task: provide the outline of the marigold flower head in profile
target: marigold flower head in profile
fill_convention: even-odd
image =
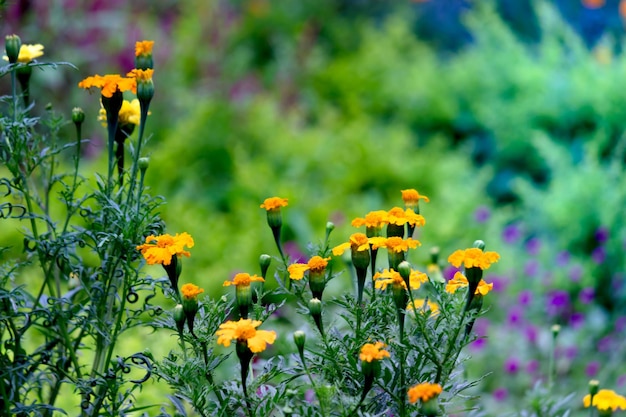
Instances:
[[[376,211],[372,211],[366,214],[364,218],[356,218],[352,220],[351,224],[353,227],[357,227],[366,226],[366,233],[367,237],[381,236],[382,229],[387,223],[387,212],[384,210],[378,210]]]
[[[188,233],[184,232],[173,236],[166,234],[157,236],[153,235],[146,237],[145,243],[136,247],[137,251],[139,249],[149,265],[157,264],[170,265],[173,256],[190,256],[190,252],[186,251],[185,247],[191,248],[195,245],[193,239]]]
[[[260,205],[260,208],[264,208],[268,211],[276,210],[280,210],[281,207],[285,207],[288,206],[288,199],[283,198],[279,197],[271,197],[264,200],[263,204]]]
[[[406,207],[414,209],[419,206],[419,200],[424,200],[425,203],[430,201],[428,197],[420,194],[417,190],[413,189],[404,189],[406,190],[401,190],[402,198],[404,202]]]
[[[259,330],[255,329],[263,323],[261,321],[246,319],[241,319],[238,321],[228,321],[222,324],[215,334],[218,338],[217,343],[226,347],[230,346],[232,340],[235,340],[239,343],[246,343],[251,352],[256,353],[264,351],[268,344],[273,344],[276,338],[276,333],[273,331]]]
[[[148,81],[152,80],[154,71],[153,69],[148,69],[144,70],[140,69],[133,69],[133,70],[127,73],[126,76],[129,77],[134,78],[138,81]]]
[[[463,250],[457,250],[448,257],[448,262],[457,268],[464,264],[465,269],[476,267],[484,270],[488,269],[491,265],[499,260],[500,256],[497,252],[491,251],[483,252],[483,250],[479,248],[471,248]]]
[[[425,383],[421,383],[409,388],[408,393],[408,398],[410,403],[415,403],[419,400],[425,402],[433,398],[438,396],[442,391],[442,387],[438,384]]]
[[[607,411],[626,410],[626,398],[616,393],[615,391],[606,389],[600,389],[593,397],[593,404],[591,401],[591,395],[587,394],[583,399],[584,408],[588,408],[594,406],[600,411]]]
[[[295,263],[288,266],[288,270],[291,279],[297,280],[301,280],[303,278],[306,271],[317,272],[322,272],[327,268],[328,262],[331,258],[323,258],[319,256],[313,256],[306,264],[302,263]]]
[[[18,57],[17,62],[26,64],[31,62],[37,58],[43,56],[44,52],[43,53],[44,46],[41,44],[21,44]],[[3,58],[5,61],[9,61],[8,56],[4,55]]]
[[[389,352],[383,349],[386,345],[380,341],[375,343],[367,343],[362,346],[359,357],[361,361],[366,362],[371,362],[377,360],[381,360],[385,358],[389,358],[390,356]]]
[[[457,289],[470,285],[468,280],[461,272],[456,272],[452,280],[449,281],[446,286],[446,291],[451,294],[455,293]],[[475,294],[479,294],[483,296],[488,294],[493,288],[493,283],[486,283],[482,278],[479,282],[475,292]]]
[[[375,288],[383,290],[386,290],[388,285],[396,286],[400,286],[407,289],[406,283],[400,274],[400,273],[392,269],[386,269],[381,272],[377,272],[374,276],[375,284]],[[412,270],[409,277],[409,284],[412,290],[416,290],[424,283],[428,281],[427,275],[418,271]]]
[[[129,78],[123,77],[118,74],[110,74],[102,76],[96,74],[96,75],[88,77],[79,82],[78,87],[90,90],[93,88],[100,88],[102,96],[110,98],[117,92],[131,91],[136,94],[137,86],[135,78]]]
[[[387,212],[387,222],[394,225],[401,226],[408,224],[412,226],[425,226],[425,221],[424,217],[419,214],[416,214],[413,210],[409,208],[405,210],[399,207],[394,207]]]
[[[198,295],[204,292],[204,289],[201,288],[193,284],[189,283],[188,284],[184,284],[181,288],[181,292],[184,300],[190,300],[197,299]]]
[[[402,252],[406,252],[410,249],[413,249],[419,246],[421,246],[421,242],[412,238],[404,239],[400,237],[394,236],[395,237],[390,237],[385,240],[383,245],[388,251],[398,253]]]
[[[229,286],[233,285],[237,287],[249,287],[252,282],[264,282],[263,278],[256,275],[251,275],[247,273],[238,273],[234,276],[232,281],[225,281],[222,286]]]
[[[149,41],[146,40],[142,41],[137,41],[135,44],[135,57],[152,55],[153,45],[154,47],[154,41]]]
[[[335,256],[339,256],[343,254],[347,249],[352,249],[352,251],[364,251],[369,250],[370,246],[370,239],[363,233],[355,233],[350,236],[349,241],[341,244],[332,249],[332,254]]]

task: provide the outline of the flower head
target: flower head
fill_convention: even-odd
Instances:
[[[201,288],[193,284],[187,283],[189,284],[184,284],[181,288],[181,292],[184,299],[189,300],[197,299],[198,295],[204,292],[204,289]]]
[[[327,268],[328,262],[331,258],[323,258],[319,256],[313,256],[306,264],[300,263],[295,263],[288,266],[288,270],[291,279],[298,280],[302,279],[306,271],[309,271],[319,273],[323,272]]]
[[[186,247],[191,248],[195,245],[193,239],[188,233],[184,232],[173,236],[166,234],[158,236],[151,235],[146,238],[145,243],[136,247],[137,251],[139,249],[149,265],[157,264],[170,265],[173,256],[190,256],[190,252],[183,249]]]
[[[385,358],[390,356],[389,352],[383,349],[386,345],[380,341],[375,343],[367,343],[362,346],[359,357],[361,361],[367,362],[371,362],[375,360],[381,360]]]
[[[153,77],[153,74],[154,70],[152,69],[148,69],[144,70],[140,69],[133,69],[133,70],[127,73],[126,76],[129,77],[134,78],[138,81],[151,81]]]
[[[364,218],[356,218],[351,221],[352,226],[357,227],[366,226],[367,236],[370,237],[375,236],[379,236],[381,232],[383,226],[387,224],[387,212],[383,210],[378,210],[367,213]]]
[[[265,199],[263,204],[260,205],[260,208],[264,208],[268,211],[274,210],[278,210],[282,207],[286,207],[288,204],[288,200],[284,198],[276,197],[271,197],[266,199]]]
[[[392,269],[386,269],[381,272],[377,272],[374,276],[375,284],[375,288],[385,290],[389,284],[390,285],[400,286],[406,289],[406,284],[400,273]],[[409,277],[409,283],[412,290],[416,290],[424,283],[428,281],[427,275],[418,271],[412,270]]]
[[[78,87],[88,89],[95,88],[100,88],[102,96],[110,98],[118,91],[120,92],[129,91],[129,90],[136,94],[137,88],[136,79],[123,77],[118,74],[110,74],[102,76],[96,74],[96,75],[88,77],[79,82]]]
[[[387,212],[387,222],[394,225],[401,226],[408,224],[412,226],[425,226],[425,221],[424,217],[419,214],[416,214],[414,210],[408,207],[406,210],[399,207],[394,207]]]
[[[442,391],[442,387],[438,384],[425,383],[421,383],[411,387],[408,391],[408,397],[410,403],[414,403],[420,400],[423,402],[427,401],[439,395]]]
[[[401,237],[393,236],[395,237],[390,237],[385,240],[383,245],[388,251],[398,253],[402,252],[406,252],[410,249],[416,248],[416,247],[422,245],[419,241],[411,238],[403,239]]]
[[[426,202],[430,201],[428,197],[423,195],[420,195],[418,191],[414,189],[407,189],[405,190],[401,190],[402,198],[407,208],[416,208],[419,204],[420,199]]]
[[[362,251],[369,250],[370,246],[370,240],[365,234],[361,233],[356,233],[351,235],[348,242],[339,245],[332,249],[333,256],[339,256],[343,254],[345,250],[349,249],[349,247],[353,251]]]
[[[28,63],[41,56],[45,53],[43,52],[44,46],[41,44],[22,44],[19,50],[19,54],[16,62],[23,63]],[[9,61],[9,59],[5,54],[2,58],[6,61]]]
[[[465,276],[459,272],[456,272],[452,280],[449,281],[446,286],[446,291],[451,294],[455,293],[458,288],[464,287],[469,285],[469,282]],[[475,292],[475,294],[486,295],[493,289],[493,283],[486,283],[482,278],[479,282]]]
[[[132,101],[124,100],[118,116],[118,123],[121,125],[139,125],[140,121],[140,104],[138,99],[133,99]],[[107,115],[106,111],[101,103],[98,119],[106,128]]]
[[[591,406],[595,406],[599,410],[603,411],[608,410],[614,411],[619,409],[622,410],[626,410],[626,398],[616,393],[612,390],[604,389],[600,389],[593,397],[593,403],[591,403],[591,394],[586,395],[583,399],[583,403],[586,409]]]
[[[485,252],[481,249],[477,248],[471,248],[463,250],[458,250],[449,256],[448,261],[454,266],[458,268],[462,265],[466,268],[470,268],[477,267],[483,270],[488,269],[491,265],[499,260],[500,256],[497,252],[489,251]]]
[[[247,273],[239,273],[234,276],[233,281],[225,281],[222,286],[229,286],[233,285],[237,287],[237,288],[242,287],[249,287],[252,282],[264,282],[263,278],[256,275],[251,275]]]
[[[268,344],[273,344],[276,338],[276,333],[273,331],[257,330],[256,328],[263,323],[261,321],[246,319],[241,319],[238,321],[228,321],[222,324],[216,333],[218,337],[217,343],[226,347],[230,346],[232,340],[236,340],[237,342],[246,343],[251,352],[256,353],[264,351]]]
[[[145,41],[139,41],[135,43],[135,55],[136,57],[143,56],[147,56],[152,55],[153,45],[154,45],[154,41],[147,41],[143,40]]]

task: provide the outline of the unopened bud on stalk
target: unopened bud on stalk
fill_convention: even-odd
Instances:
[[[300,330],[297,330],[299,331],[294,332],[293,336],[294,342],[295,343],[298,350],[300,356],[303,357],[304,353],[304,348],[306,340],[306,333]]]
[[[5,36],[5,48],[6,54],[10,64],[15,64],[18,60],[19,54],[21,47],[21,40],[19,36],[15,34]]]
[[[143,172],[144,172],[148,169],[149,165],[149,158],[147,157],[142,157],[138,159],[138,168]]]
[[[309,307],[310,313],[314,320],[322,336],[324,335],[322,317],[322,304],[320,300],[316,298],[312,298],[309,302]]]
[[[177,304],[174,308],[173,313],[173,317],[180,336],[183,332],[186,319],[185,313],[183,309],[183,305],[181,304]]]
[[[266,277],[267,271],[271,263],[271,256],[267,254],[261,254],[259,258],[259,263],[261,270],[261,275],[264,280]]]
[[[85,114],[82,108],[78,107],[74,107],[72,110],[72,122],[77,125],[79,125],[83,123],[85,119]]]

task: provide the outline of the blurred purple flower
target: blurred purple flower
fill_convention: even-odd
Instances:
[[[583,269],[581,265],[580,264],[576,264],[571,267],[569,271],[569,276],[570,280],[574,282],[578,282],[581,280],[583,273]]]
[[[494,399],[498,402],[502,402],[506,400],[508,396],[508,392],[506,388],[501,387],[494,390],[493,395]]]
[[[626,330],[626,316],[619,316],[615,321],[615,331],[620,333]]]
[[[600,352],[607,352],[612,350],[613,340],[614,339],[610,336],[605,336],[598,341],[597,346],[597,350]]]
[[[444,278],[448,281],[452,279],[454,277],[455,273],[459,271],[459,269],[454,267],[455,266],[448,265],[450,266],[446,266],[443,270],[443,274]]]
[[[605,262],[606,256],[606,250],[604,246],[599,246],[592,251],[591,257],[593,261],[597,264],[601,264]]]
[[[505,372],[510,373],[508,374],[513,374],[518,372],[520,368],[520,363],[518,359],[514,357],[510,357],[505,361],[504,368]]]
[[[583,304],[589,304],[594,301],[595,296],[595,292],[594,288],[590,287],[586,287],[581,290],[579,294],[579,301]]]
[[[577,329],[583,326],[584,324],[585,316],[583,313],[579,312],[574,312],[570,315],[569,320],[569,324],[572,328]]]
[[[538,360],[530,360],[526,365],[526,372],[530,374],[534,374],[534,373],[538,372],[540,365]]]
[[[479,351],[486,347],[487,341],[487,339],[483,337],[479,337],[470,344],[469,348],[474,351]]]
[[[532,301],[532,292],[529,290],[524,290],[522,291],[521,291],[518,297],[518,303],[523,306],[528,306]]]
[[[301,251],[296,241],[288,241],[284,243],[284,247],[285,253],[291,262],[296,263],[306,263],[308,260],[307,256]]]
[[[548,314],[552,315],[556,315],[561,313],[568,307],[570,302],[570,298],[568,292],[561,290],[555,290],[547,293],[547,303],[546,307]]]
[[[312,403],[315,401],[316,397],[315,391],[312,389],[308,389],[305,393],[305,401],[308,403]]]
[[[578,348],[575,346],[569,346],[565,348],[564,353],[565,358],[570,361],[575,359],[578,354]]]
[[[620,375],[617,379],[617,381],[616,383],[618,387],[622,387],[622,386],[626,385],[626,374],[622,374],[624,375]]]
[[[526,242],[526,250],[529,255],[537,255],[539,252],[541,248],[541,239],[535,237],[530,239]]]
[[[520,324],[523,320],[523,309],[522,309],[518,306],[514,305],[508,310],[507,319],[508,324],[515,327],[516,326]]]
[[[521,238],[522,234],[521,229],[518,224],[510,224],[505,227],[502,233],[502,238],[504,242],[508,244],[512,244]]]
[[[595,240],[599,243],[603,243],[607,241],[609,237],[609,230],[607,227],[601,226],[595,232],[594,236]]]
[[[537,274],[539,270],[539,263],[535,260],[530,259],[526,262],[524,266],[524,274],[528,276],[533,276]]]
[[[568,251],[562,251],[557,254],[555,261],[556,265],[560,267],[564,267],[565,266],[569,263],[571,255]]]
[[[482,223],[486,222],[489,218],[491,214],[491,213],[488,207],[484,206],[480,206],[475,210],[474,215],[475,221],[478,223]]]
[[[539,333],[536,327],[532,325],[529,325],[525,327],[524,332],[526,339],[529,343],[536,344],[538,340]]]
[[[485,281],[488,282],[493,283],[493,291],[499,293],[504,292],[508,286],[509,282],[508,278],[506,276],[490,275],[486,277],[485,276]]]
[[[593,362],[588,363],[586,367],[585,368],[585,372],[586,376],[591,378],[592,377],[596,376],[600,368],[600,364],[595,361],[591,361]]]

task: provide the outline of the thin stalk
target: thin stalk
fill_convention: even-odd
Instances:
[[[138,161],[140,156],[143,139],[148,113],[149,105],[145,105],[141,100],[140,103],[140,122],[138,135],[137,144],[133,158],[133,163],[131,171],[130,184],[128,193],[127,198],[127,205],[131,206],[133,194],[137,176],[138,166]]]
[[[205,376],[210,385],[214,387],[214,391],[221,407],[222,405],[223,407],[224,399],[222,395],[214,381],[212,373],[209,369],[205,372]],[[201,342],[202,347],[202,351],[204,363],[208,368],[209,363],[207,350],[208,350],[206,340]]]
[[[305,363],[305,358],[303,353],[299,355],[305,372],[316,395],[320,404],[320,411],[323,417],[327,417],[325,405],[321,399],[322,398],[319,393],[319,389],[312,376],[308,368]],[[359,405],[362,403],[363,399],[361,399]],[[355,408],[355,412],[358,407]]]
[[[453,349],[456,345],[456,341],[460,332],[460,329],[464,326],[463,322],[464,323],[467,311],[466,309],[463,309],[461,317],[455,330],[452,338],[448,340],[448,347],[444,356],[441,362],[438,367],[437,372],[434,383],[440,383],[443,377],[447,377],[442,375],[443,369],[453,352]],[[455,362],[460,352],[460,347],[455,356]]]

